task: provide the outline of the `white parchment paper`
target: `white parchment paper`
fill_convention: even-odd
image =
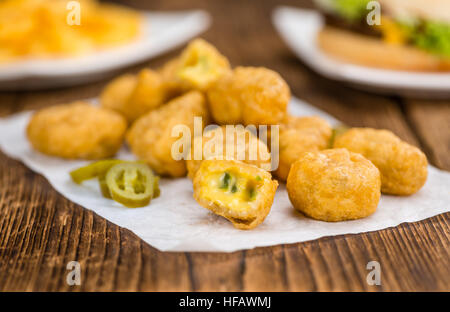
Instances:
[[[116,224],[132,231],[149,244],[162,251],[202,251],[229,252],[257,247],[306,241],[325,236],[373,231],[395,226],[401,223],[418,221],[442,213],[449,211],[450,195],[450,173],[442,171],[430,166],[427,184],[417,193],[410,197],[382,196],[376,213],[366,219],[334,223],[330,223],[312,220],[295,211],[290,204],[284,184],[280,185],[271,211],[263,224],[250,231],[237,230],[226,220],[213,214],[196,203],[192,196],[192,185],[189,179],[162,179],[161,184],[161,196],[153,201],[147,207],[132,209],[122,207],[111,200],[103,198],[100,194],[96,180],[89,181],[80,186],[70,181],[69,171],[87,163],[82,161],[68,161],[43,155],[33,150],[26,139],[25,131],[31,112],[24,112],[0,120],[0,147],[6,155],[21,161],[32,170],[45,176],[52,186],[65,197]],[[297,115],[320,115],[334,125],[338,123],[334,118],[311,106],[297,99],[293,99],[290,105],[291,113]],[[124,159],[133,159],[131,153],[124,148],[116,157]]]

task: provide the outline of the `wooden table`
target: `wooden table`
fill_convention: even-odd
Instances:
[[[449,250],[449,212],[423,221],[369,233],[329,237],[298,244],[284,245],[230,253],[166,253],[157,251],[130,232],[69,201],[55,191],[43,177],[34,173],[19,162],[13,160],[0,153],[0,291],[115,291],[319,291],[450,291]],[[172,10],[202,8],[213,14],[213,26],[202,36],[213,43],[229,58],[233,65],[253,65],[269,67],[279,72],[288,82],[294,95],[311,103],[352,126],[366,126],[389,129],[405,140],[420,147],[427,155],[430,162],[441,169],[450,170],[450,101],[429,101],[380,96],[355,90],[339,83],[326,80],[306,68],[288,49],[276,33],[271,23],[271,11],[280,2],[284,4],[310,6],[309,1],[211,1],[127,1],[131,5],[139,8]],[[106,81],[54,91],[0,93],[0,117],[20,111],[97,95]],[[75,259],[81,263],[81,286],[66,285],[67,263]],[[366,281],[368,262],[375,260],[381,264],[382,278],[380,286],[369,286]],[[180,51],[149,61],[149,66],[159,66]],[[147,63],[127,70],[135,71]]]

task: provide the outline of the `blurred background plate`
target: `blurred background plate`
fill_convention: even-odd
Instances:
[[[324,22],[321,15],[317,11],[285,7],[277,7],[273,14],[273,22],[276,28],[286,43],[301,60],[315,71],[328,78],[349,83],[356,87],[375,92],[407,96],[433,98],[450,98],[450,73],[428,73],[406,72],[371,68],[345,63],[336,60],[329,57],[320,51],[316,43],[316,37]]]
[[[169,12],[152,12],[144,13],[144,18],[142,35],[134,42],[123,46],[75,58],[52,59],[46,60],[30,60],[0,65],[0,90],[19,90],[51,88],[81,84],[102,79],[110,75],[115,71],[126,66],[141,62],[166,52],[179,46],[206,30],[210,24],[210,18],[207,12],[197,10],[193,11]]]

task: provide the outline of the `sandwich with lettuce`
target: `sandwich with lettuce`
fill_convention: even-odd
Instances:
[[[333,57],[343,61],[366,66],[411,71],[450,71],[450,0],[377,0],[379,6],[374,6],[371,0],[316,0],[317,6],[324,16],[326,22],[318,37],[318,44],[323,51]]]

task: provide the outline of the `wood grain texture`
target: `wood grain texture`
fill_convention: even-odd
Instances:
[[[35,174],[20,163],[0,153],[0,291],[190,291],[401,291],[450,291],[449,246],[450,234],[448,213],[419,222],[406,224],[376,232],[328,237],[299,244],[283,245],[230,253],[165,253],[157,251],[132,233],[109,222],[92,212],[70,202],[56,192],[42,176]],[[123,1],[137,8],[171,10],[202,8],[213,14],[213,26],[202,36],[213,43],[236,65],[266,66],[280,72],[290,85],[294,95],[332,114],[350,126],[367,126],[390,129],[405,140],[422,148],[434,165],[450,171],[450,102],[435,102],[393,98],[366,93],[322,78],[305,67],[288,49],[275,32],[270,20],[272,10],[281,1],[207,1],[136,1]],[[0,116],[5,116],[21,110],[34,109],[67,101],[95,96],[106,82],[98,83],[66,89],[34,92],[0,93]],[[374,260],[381,263],[382,279],[380,286],[369,286],[366,281],[366,264]],[[66,285],[67,263],[73,260],[81,262],[81,286]],[[126,70],[135,71],[144,65],[159,66],[180,51],[174,52]],[[282,1],[281,3],[298,6],[311,6],[310,1]]]

